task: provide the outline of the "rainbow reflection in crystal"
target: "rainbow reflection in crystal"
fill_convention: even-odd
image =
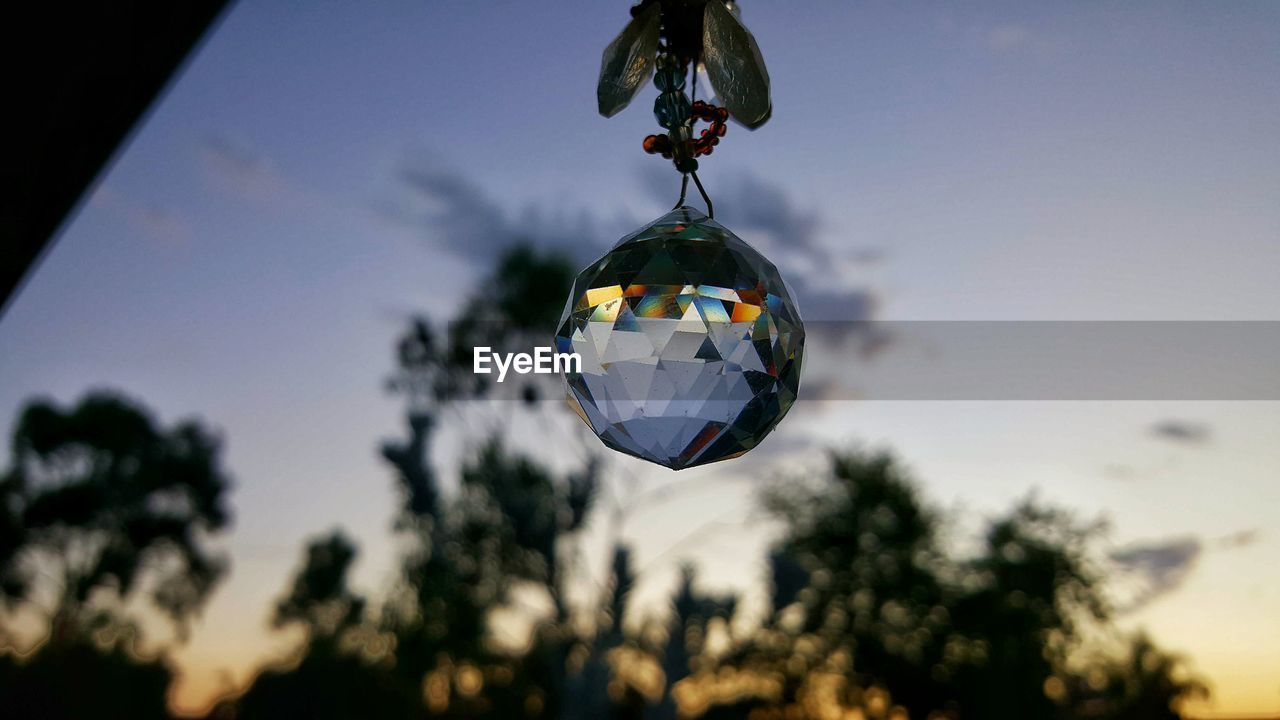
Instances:
[[[577,277],[556,335],[557,352],[576,352],[582,357],[582,372],[566,374],[569,402],[607,447],[678,470],[738,456],[755,447],[785,415],[797,397],[805,332],[791,294],[774,265],[732,233],[697,210],[682,206],[625,238]]]

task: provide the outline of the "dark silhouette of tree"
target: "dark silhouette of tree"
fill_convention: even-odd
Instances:
[[[595,471],[592,465],[560,479],[526,457],[511,452],[493,437],[460,470],[458,495],[446,501],[434,483],[435,473],[426,467],[426,438],[432,423],[422,414],[411,420],[409,440],[384,446],[384,456],[396,467],[401,483],[402,509],[396,524],[409,547],[400,582],[384,613],[383,628],[394,635],[399,653],[396,667],[406,683],[421,684],[423,677],[440,677],[432,673],[452,672],[455,676],[439,683],[440,715],[449,710],[469,717],[484,711],[500,718],[499,706],[516,713],[532,703],[550,715],[560,705],[568,653],[579,640],[570,628],[571,610],[566,599],[568,578],[562,561],[562,547],[582,528],[595,493]],[[493,649],[487,641],[491,613],[512,603],[514,589],[545,597],[551,606],[526,655],[516,658]],[[491,688],[483,703],[475,700],[458,673],[481,672],[502,678],[518,676],[521,681]]]
[[[567,293],[576,273],[568,257],[556,252],[542,253],[527,245],[512,246],[497,259],[493,275],[480,282],[478,291],[467,300],[459,314],[437,334],[428,318],[415,318],[397,345],[398,370],[388,383],[390,389],[405,396],[414,408],[429,407],[437,411],[439,404],[454,400],[492,397],[498,389],[488,376],[473,373],[474,348],[484,346],[503,352],[527,352],[537,345],[546,345],[553,336]],[[531,401],[540,397],[550,383],[537,375],[510,378],[505,383],[507,392]]]
[[[6,504],[17,525],[0,554],[4,561],[4,600],[10,604],[34,602],[36,561],[45,560],[40,572],[57,584],[57,604],[52,613],[52,640],[75,634],[95,594],[109,594],[122,605],[141,592],[181,629],[225,570],[225,561],[208,550],[203,538],[226,527],[230,518],[223,504],[230,481],[218,466],[219,440],[193,421],[168,430],[157,427],[145,410],[117,396],[92,393],[67,413],[44,401],[32,402],[22,414],[13,437],[9,467],[4,478]]]
[[[170,620],[179,640],[226,567],[226,561],[208,548],[207,539],[230,524],[224,504],[230,481],[219,465],[219,439],[199,424],[188,420],[169,429],[158,425],[144,408],[117,395],[93,392],[68,411],[41,399],[28,404],[15,426],[7,469],[0,480],[0,598],[10,610],[25,610],[46,619],[47,637],[26,662],[0,657],[0,696],[17,717],[162,717],[170,672],[162,660],[138,658],[136,644],[141,631],[129,609],[143,603]]]
[[[347,587],[347,573],[357,554],[356,546],[338,530],[326,536],[313,541],[306,547],[306,560],[287,595],[277,603],[274,624],[278,627],[301,623],[307,630],[310,643],[335,643],[342,633],[359,624],[363,616],[365,605],[364,598],[354,594]]]
[[[789,717],[820,717],[834,706],[892,715],[895,707],[912,717],[969,718],[1180,717],[1172,708],[1203,691],[1202,685],[1178,673],[1177,661],[1147,645],[1134,646],[1134,661],[1098,665],[1087,676],[1076,673],[1067,660],[1081,645],[1081,623],[1104,623],[1109,619],[1099,576],[1087,560],[1087,545],[1101,528],[1079,523],[1061,511],[1028,500],[989,524],[982,552],[975,558],[954,558],[943,551],[938,540],[942,518],[924,505],[911,483],[888,454],[834,454],[831,477],[818,485],[790,482],[766,493],[765,504],[786,527],[771,555],[773,614],[722,663],[755,680],[727,693],[704,681],[714,700],[702,717],[740,717],[753,710],[775,710]]]
[[[888,455],[833,455],[830,482],[814,489],[798,484],[780,487],[765,495],[765,505],[785,522],[787,529],[774,553],[792,559],[788,567],[807,570],[808,586],[797,595],[801,605],[775,606],[775,612],[800,609],[798,632],[820,639],[822,652],[847,654],[852,668],[851,682],[861,686],[885,685],[897,700],[915,708],[940,709],[951,695],[948,685],[937,681],[949,629],[948,598],[941,575],[945,572],[937,539],[938,516],[923,505],[916,490]]]
[[[1071,695],[1072,717],[1102,720],[1177,720],[1182,717],[1182,708],[1188,700],[1208,697],[1208,688],[1189,673],[1182,658],[1159,649],[1145,634],[1140,633],[1131,639],[1127,655],[1119,658],[1102,658],[1083,673],[1069,677],[1063,684]]]
[[[987,532],[984,554],[967,565],[974,588],[957,599],[951,611],[957,628],[966,638],[976,641],[974,659],[959,670],[960,685],[965,691],[964,708],[975,716],[992,718],[1051,717],[1061,713],[1051,690],[1054,676],[1066,673],[1067,656],[1079,646],[1078,622],[1107,620],[1107,609],[1099,588],[1100,577],[1090,569],[1086,557],[1086,544],[1099,528],[1078,525],[1067,514],[1026,501],[1008,515],[993,522]]]
[[[661,666],[665,687],[660,700],[646,717],[656,720],[675,720],[680,714],[675,695],[675,688],[692,674],[694,660],[703,654],[709,623],[715,619],[730,620],[736,608],[737,598],[733,596],[715,597],[699,593],[695,588],[696,570],[690,565],[683,565],[680,572],[680,580],[671,602],[671,615],[667,623],[667,639],[661,654]]]
[[[307,637],[292,664],[263,671],[248,691],[235,702],[225,703],[214,713],[243,718],[346,718],[361,717],[398,718],[414,717],[415,699],[400,685],[390,667],[391,655],[390,640],[371,627],[365,617],[365,600],[348,589],[347,574],[357,554],[356,546],[338,530],[308,543],[304,560],[285,596],[277,604],[272,623],[278,627],[300,626]]]
[[[522,351],[551,337],[573,270],[564,258],[516,246],[499,259],[495,273],[440,338],[426,320],[415,320],[398,347],[399,370],[391,385],[411,401],[407,439],[383,444],[383,456],[395,469],[402,504],[394,525],[407,549],[400,580],[386,605],[379,627],[396,637],[396,671],[406,685],[422,687],[426,707],[439,715],[509,717],[533,714],[554,718],[564,710],[564,691],[570,684],[570,653],[593,654],[572,624],[574,615],[567,599],[570,576],[565,548],[583,529],[598,490],[598,467],[592,462],[560,478],[526,456],[509,450],[497,435],[488,438],[457,473],[457,493],[447,498],[429,461],[431,436],[442,413],[457,400],[492,397],[496,388],[471,372],[472,348],[481,344],[505,351]],[[521,601],[513,594],[518,591],[521,598],[542,595],[551,609],[540,616],[527,652],[517,656],[495,649],[489,640],[491,614]],[[536,384],[526,383],[517,399],[533,400]],[[485,691],[482,695],[469,679],[478,673]]]
[[[647,704],[643,695],[620,683],[614,685],[615,691],[611,693],[610,686],[614,678],[613,666],[622,652],[639,650],[623,629],[627,601],[635,582],[630,549],[622,544],[614,545],[608,580],[603,590],[593,633],[582,640],[586,658],[579,671],[567,676],[565,694],[570,700],[564,707],[561,716],[567,720],[589,720],[593,718],[640,718]]]
[[[90,718],[108,718],[114,720],[142,720],[168,718],[167,691],[172,679],[171,669],[164,663],[140,658],[133,652],[129,636],[108,643],[102,639],[69,641],[44,647],[31,658],[19,661],[9,657],[0,657],[0,706],[5,717],[50,720]]]

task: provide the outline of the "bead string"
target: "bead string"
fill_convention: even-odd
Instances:
[[[667,129],[668,133],[648,135],[641,144],[645,151],[672,160],[677,170],[682,173],[682,186],[677,208],[683,204],[690,174],[707,205],[708,216],[714,218],[712,203],[696,174],[699,156],[710,155],[727,131],[728,111],[700,100],[690,101],[683,91],[690,62],[677,59],[671,52],[662,52],[657,58],[654,84],[660,91],[654,105],[654,114],[659,124]],[[709,123],[695,140],[692,136],[693,126],[699,120]],[[696,89],[696,64],[693,64],[694,84]]]
[[[692,158],[711,154],[715,146],[719,144],[720,139],[727,133],[728,110],[700,101],[694,101],[691,108],[693,119],[709,122],[710,126],[701,131],[698,139],[684,141],[691,144],[690,151]],[[649,135],[643,140],[643,147],[646,153],[659,154],[666,159],[672,159],[674,155],[674,145],[669,135],[665,134]]]

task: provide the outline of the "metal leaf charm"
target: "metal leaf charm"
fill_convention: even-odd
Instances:
[[[660,20],[660,4],[655,2],[634,18],[603,52],[597,91],[598,109],[602,116],[611,117],[627,106],[651,73],[659,42]]]
[[[726,108],[732,117],[750,129],[754,129],[764,124],[771,115],[770,80],[759,48],[753,36],[720,0],[711,0],[705,4],[702,57],[710,81],[722,106]]]

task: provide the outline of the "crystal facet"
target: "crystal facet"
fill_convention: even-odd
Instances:
[[[791,293],[773,264],[724,227],[692,208],[680,207],[625,238],[577,277],[556,334],[557,352],[577,352],[582,358],[581,372],[566,373],[570,404],[608,447],[676,470],[738,456],[756,446],[788,412],[797,395],[805,333]]]

